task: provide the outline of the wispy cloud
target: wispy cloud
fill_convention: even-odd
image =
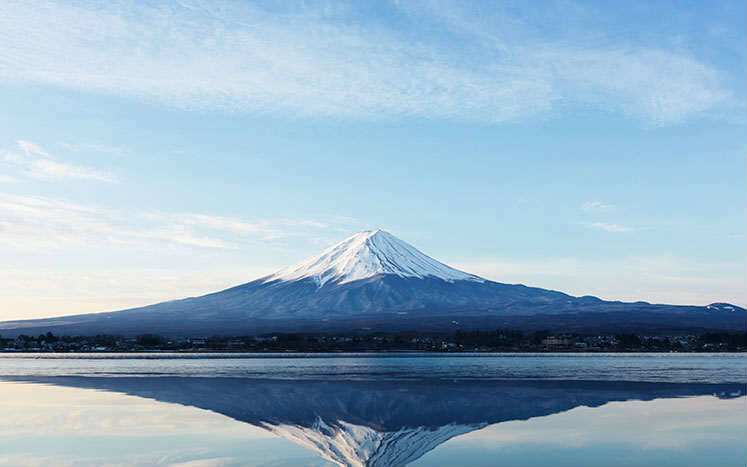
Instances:
[[[634,228],[628,226],[617,224],[611,223],[597,222],[586,224],[592,228],[609,232],[621,233],[624,232],[631,232],[635,230]]]
[[[42,147],[35,143],[29,141],[23,140],[18,140],[17,143],[18,147],[29,157],[34,156],[51,157]]]
[[[8,151],[0,151],[5,161],[10,163],[16,166],[25,167],[25,174],[29,176],[41,179],[85,179],[111,183],[116,181],[114,177],[108,172],[98,169],[78,166],[53,160],[53,156],[38,144],[30,141],[22,140],[18,140],[17,144],[19,148],[24,153],[24,157]]]
[[[529,50],[523,59],[525,67],[538,66],[552,83],[555,90],[564,100],[571,102],[583,102],[602,109],[621,112],[655,124],[670,124],[679,122],[689,117],[732,102],[730,94],[721,84],[719,72],[714,68],[691,57],[662,50],[623,48],[612,48],[605,50],[587,50],[580,48],[553,47],[542,51]]]
[[[596,222],[583,223],[586,227],[607,232],[619,233],[630,232],[637,230],[630,226],[609,222],[602,222],[598,221]],[[615,209],[615,206],[598,200],[584,202],[582,205],[582,209],[598,217]]]
[[[582,204],[582,208],[587,211],[605,211],[610,210],[615,208],[615,205],[605,203],[597,200],[593,201],[587,201]]]
[[[105,220],[113,216],[109,211],[48,198],[0,193],[0,243],[13,250],[57,250],[72,246],[80,246],[106,238],[117,229]]]
[[[221,239],[198,235],[190,231],[182,225],[172,225],[165,228],[151,232],[144,232],[136,234],[139,237],[158,239],[180,244],[208,248],[236,248],[236,245]]]
[[[0,175],[0,183],[13,183],[17,181],[14,177],[9,176],[5,175]]]
[[[488,34],[457,34],[449,45],[421,31],[399,31],[378,23],[361,25],[361,12],[347,13],[355,7],[306,8],[300,3],[283,13],[242,3],[192,1],[153,6],[146,3],[115,2],[79,2],[74,5],[32,0],[6,3],[0,19],[0,81],[41,83],[160,102],[186,109],[201,108],[295,116],[371,118],[417,117],[492,122],[511,121],[551,111],[557,103],[577,103],[625,113],[652,123],[674,123],[734,101],[717,69],[682,52],[612,44],[591,49],[565,41],[516,40],[521,34],[504,35],[500,32],[518,28],[517,23],[496,23]],[[469,23],[462,16],[443,14],[441,18]]]
[[[317,233],[328,228],[326,223],[309,220],[267,219],[252,221],[238,218],[200,214],[158,213],[122,213],[114,210],[82,205],[43,197],[17,195],[0,193],[0,243],[21,250],[55,250],[97,245],[105,245],[112,247],[123,245],[157,246],[158,242],[204,248],[237,249],[249,239],[276,240]]]
[[[39,159],[30,164],[27,170],[27,174],[33,177],[45,179],[63,179],[67,178],[86,179],[112,183],[116,180],[108,173],[99,170],[75,166],[46,159]]]
[[[257,222],[250,222],[230,217],[199,214],[185,214],[174,217],[174,221],[181,224],[203,228],[216,231],[221,231],[239,235],[255,235],[265,239],[273,239],[286,237],[290,235],[299,228],[316,230],[329,228],[328,224],[311,220],[299,219],[301,220],[275,219],[271,221],[265,220]]]

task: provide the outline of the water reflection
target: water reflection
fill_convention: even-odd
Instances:
[[[340,465],[361,466],[391,466],[411,463],[451,438],[498,423],[540,417],[570,410],[580,406],[597,407],[612,401],[645,400],[691,396],[713,395],[725,399],[745,395],[745,384],[651,383],[631,382],[549,381],[450,381],[436,380],[400,381],[305,381],[259,380],[238,378],[160,377],[5,377],[6,381],[40,383],[69,387],[94,389],[120,393],[209,410],[264,429],[313,450],[326,459]]]

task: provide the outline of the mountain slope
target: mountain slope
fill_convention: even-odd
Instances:
[[[602,330],[744,329],[745,309],[718,302],[707,307],[656,305],[643,302],[629,303],[603,301],[594,297],[573,297],[558,291],[494,282],[449,267],[384,231],[376,230],[355,234],[318,255],[276,273],[236,287],[203,296],[171,301],[128,310],[48,319],[0,323],[0,329],[7,333],[47,331],[72,334],[116,333],[125,334],[152,332],[175,335],[246,334],[280,331],[341,331],[365,329],[397,330],[412,329],[439,331],[461,328],[479,328],[560,329],[565,331]]]

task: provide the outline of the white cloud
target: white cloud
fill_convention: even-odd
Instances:
[[[109,221],[113,214],[105,210],[83,206],[72,203],[41,197],[24,196],[0,193],[0,243],[14,250],[43,250],[50,249],[57,250],[72,246],[79,247],[99,241],[117,230]]]
[[[201,108],[295,116],[373,118],[394,118],[402,116],[495,122],[515,120],[549,111],[556,102],[574,102],[625,113],[654,123],[673,123],[734,101],[723,85],[720,71],[683,53],[660,49],[606,46],[591,49],[561,41],[553,43],[497,37],[500,31],[518,27],[514,24],[495,24],[491,33],[456,37],[454,46],[420,36],[414,38],[381,25],[360,26],[355,17],[326,16],[315,7],[288,9],[296,13],[276,13],[243,3],[190,2],[151,7],[144,3],[117,2],[64,5],[42,1],[6,2],[0,21],[0,80],[8,82],[33,82],[156,101],[186,109]]]
[[[633,116],[658,124],[675,123],[714,107],[728,103],[731,99],[728,92],[721,86],[719,71],[690,57],[660,50],[621,48],[598,51],[565,49],[559,49],[538,53],[534,58],[540,63],[548,63],[554,67],[559,88],[564,89],[566,95],[602,108],[622,111]]]
[[[69,178],[86,179],[110,183],[115,181],[113,177],[107,173],[99,170],[83,167],[79,167],[46,159],[38,159],[30,164],[26,174],[36,178],[49,179],[62,179]]]
[[[46,212],[81,212],[95,214],[106,214],[108,211],[93,207],[86,206],[61,200],[56,200],[48,198],[0,193],[0,206],[13,211],[19,211],[29,213],[40,213],[49,210]]]
[[[18,147],[28,156],[34,156],[51,157],[42,147],[35,143],[29,141],[23,140],[18,140],[17,143]]]
[[[620,233],[625,232],[631,232],[635,230],[634,228],[627,226],[618,224],[610,223],[598,222],[594,222],[587,225],[592,228],[602,230],[608,232]]]
[[[14,177],[9,176],[5,175],[0,175],[0,183],[13,183],[17,181]]]
[[[223,240],[205,236],[201,236],[189,231],[182,225],[172,225],[165,229],[150,233],[144,233],[143,236],[151,238],[165,240],[176,243],[192,246],[211,248],[235,248],[235,245]]]
[[[604,211],[614,209],[615,207],[614,205],[605,203],[597,200],[593,201],[588,201],[583,203],[582,206],[583,209],[589,211]]]
[[[236,235],[240,238],[251,236],[263,239],[277,239],[291,237],[303,232],[328,229],[329,224],[306,219],[295,220],[289,219],[283,219],[263,220],[252,222],[232,217],[190,213],[188,214],[174,215],[168,216],[171,222],[183,229],[187,226],[203,230],[215,232],[221,232]]]
[[[180,231],[168,225],[143,222],[131,216],[122,216],[113,211],[48,198],[7,194],[0,194],[0,239],[3,244],[16,250],[37,251],[77,249],[105,245],[113,246],[159,240],[187,245],[221,247],[225,246],[219,241],[212,242],[208,239],[195,236],[189,232]]]
[[[65,179],[69,178],[78,179],[85,179],[111,183],[116,181],[111,174],[101,170],[92,168],[78,166],[67,163],[59,162],[51,160],[52,156],[38,144],[30,141],[18,140],[17,143],[19,147],[24,153],[26,157],[22,157],[17,154],[4,151],[0,151],[6,161],[12,163],[17,166],[24,167],[26,175],[37,178],[44,179]],[[32,160],[33,157],[40,157],[35,159]]]
[[[111,246],[136,244],[146,246],[159,242],[205,248],[236,249],[249,239],[268,240],[279,240],[327,230],[327,224],[311,220],[265,219],[252,222],[238,218],[197,214],[157,213],[125,213],[41,197],[25,196],[0,193],[0,242],[15,249],[32,250],[54,250],[105,245]]]

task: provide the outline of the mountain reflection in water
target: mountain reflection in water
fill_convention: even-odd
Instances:
[[[432,380],[404,381],[305,381],[186,377],[4,377],[3,380],[47,384],[109,391],[205,409],[266,429],[315,451],[328,460],[345,466],[390,466],[410,463],[451,438],[497,423],[549,415],[582,406],[597,407],[612,401],[641,400],[709,395],[725,398],[737,397],[745,394],[745,383],[725,384],[619,382],[589,381],[454,381]]]

